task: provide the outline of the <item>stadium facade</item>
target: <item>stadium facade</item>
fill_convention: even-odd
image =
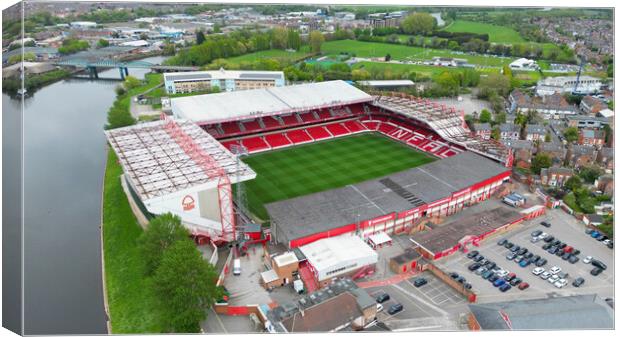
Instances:
[[[235,156],[230,151],[233,146],[243,145],[250,154],[366,132],[379,133],[442,160],[384,177],[349,186],[270,204],[267,208],[273,220],[272,239],[296,248],[323,238],[346,234],[356,234],[365,237],[381,231],[398,232],[405,230],[421,218],[455,213],[466,206],[486,199],[504,182],[509,179],[512,153],[500,143],[475,137],[466,126],[462,111],[404,94],[386,93],[381,96],[372,96],[343,81],[323,82],[176,98],[170,100],[174,120],[150,123],[110,131],[106,133],[123,166],[127,180],[149,212],[158,214],[170,211],[181,216],[195,235],[223,241],[234,239],[235,231],[230,184],[254,178],[256,174],[247,165],[235,166]],[[200,204],[194,212],[184,211],[183,200],[188,193]],[[355,210],[347,213],[345,207],[333,208],[340,203]],[[144,186],[155,189],[157,193],[151,194]],[[149,163],[144,171],[142,160]],[[176,167],[176,171],[169,174],[170,167]],[[322,208],[327,203],[332,207]]]

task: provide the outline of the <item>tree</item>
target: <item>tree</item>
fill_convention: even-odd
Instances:
[[[505,112],[500,112],[495,115],[495,117],[494,122],[497,124],[502,124],[506,123],[506,117],[507,117]]]
[[[138,243],[144,259],[146,267],[145,273],[149,275],[153,274],[156,270],[160,263],[164,252],[169,247],[175,242],[189,237],[189,232],[182,226],[180,217],[167,213],[152,219],[146,229],[139,238]]]
[[[544,139],[545,142],[551,142],[551,134],[548,132],[547,132]]]
[[[408,16],[402,21],[401,26],[402,29],[406,34],[417,35],[419,34],[426,35],[432,32],[436,25],[436,21],[434,17],[428,13],[417,12]]]
[[[550,157],[547,154],[543,153],[538,153],[532,160],[531,168],[532,172],[536,174],[540,174],[541,169],[550,167],[552,165],[552,161]]]
[[[481,114],[480,112],[479,122],[482,123],[490,123],[492,119],[492,117],[491,112],[486,109],[482,109]]]
[[[123,85],[127,91],[140,86],[142,82],[140,80],[133,76],[128,76],[125,78],[125,82],[124,80]]]
[[[97,48],[101,48],[108,47],[109,45],[109,41],[105,39],[99,39],[97,43]]]
[[[309,43],[311,47],[312,52],[317,53],[321,51],[321,46],[325,40],[324,36],[323,35],[320,31],[314,31],[310,32],[309,39]]]
[[[498,127],[494,127],[492,130],[491,134],[491,138],[495,140],[499,141],[501,137],[501,133]]]
[[[197,30],[196,33],[196,44],[198,45],[202,44],[206,40],[204,32],[201,30]]]
[[[288,32],[286,28],[282,27],[275,27],[271,32],[272,35],[271,40],[271,44],[272,48],[277,49],[285,49],[287,48],[288,40]]]
[[[132,125],[136,123],[136,121],[128,110],[128,108],[124,107],[120,104],[118,100],[117,100],[110,109],[108,113],[107,119],[107,123],[104,129],[112,129]]]
[[[481,98],[488,98],[494,93],[500,96],[505,96],[509,93],[510,87],[510,82],[507,77],[497,73],[492,73],[481,79],[478,86],[479,90],[478,97]]]
[[[567,127],[563,132],[563,134],[565,138],[568,142],[573,142],[577,141],[579,136],[579,132],[577,128],[575,127]]]
[[[167,331],[181,333],[195,333],[200,332],[200,322],[206,318],[206,311],[223,293],[222,289],[216,286],[218,276],[213,266],[204,260],[192,241],[187,239],[175,241],[163,254],[159,265],[153,277],[154,290],[159,294],[160,305],[162,309]]]
[[[302,41],[301,43],[301,38],[299,32],[295,31],[297,30],[288,30],[288,48],[296,50],[299,50],[301,47]]]
[[[384,60],[386,61],[384,62],[389,62],[391,60],[391,56],[388,52],[388,54],[386,54]]]
[[[595,182],[596,179],[604,173],[602,170],[594,166],[591,166],[587,167],[582,167],[579,172],[579,177],[581,178],[586,182],[591,184]]]
[[[571,177],[564,183],[564,188],[568,190],[574,191],[582,187],[582,183],[581,179],[577,176],[576,175]]]

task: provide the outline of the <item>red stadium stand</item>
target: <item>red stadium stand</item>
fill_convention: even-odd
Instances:
[[[326,131],[324,127],[322,126],[317,126],[315,127],[311,127],[306,130],[311,137],[315,140],[319,140],[329,138],[331,137],[330,133]]]
[[[356,120],[350,120],[342,123],[345,127],[353,133],[365,131],[367,130],[366,128],[363,124]]]
[[[303,130],[293,130],[286,133],[287,136],[293,143],[298,144],[302,143],[311,142],[313,141],[313,139],[306,131],[306,130],[301,129]]]
[[[238,134],[242,132],[238,125],[236,121],[232,122],[226,122],[221,124],[222,129],[224,132],[224,136],[230,136]]]
[[[299,124],[299,122],[295,114],[291,114],[293,115],[285,116],[281,116],[281,117],[284,122],[286,126],[291,126]]]
[[[334,123],[336,124],[329,124],[325,126],[330,133],[334,136],[338,136],[350,134],[351,132],[339,123]]]
[[[221,144],[229,150],[231,150],[231,146],[234,145],[239,145],[239,142],[237,141],[225,141],[221,143]]]
[[[299,114],[301,118],[305,123],[309,123],[316,122],[317,120],[314,116],[312,112],[309,112],[305,113],[301,113]]]
[[[364,114],[365,112],[362,104],[357,104],[349,106],[349,108],[353,114]]]
[[[384,123],[381,123],[378,128],[377,130],[387,135],[391,132],[397,128],[395,126]]]
[[[249,152],[256,152],[270,149],[269,145],[264,141],[262,137],[259,136],[257,137],[248,138],[241,140],[242,144],[246,147]]]
[[[275,128],[279,128],[283,126],[280,122],[273,117],[269,116],[262,118],[264,124],[266,128],[270,129]]]
[[[376,131],[378,126],[379,126],[379,122],[373,121],[363,121],[363,123],[366,129]]]
[[[244,121],[242,122],[245,128],[245,130],[249,132],[254,131],[262,130],[262,128],[257,120],[252,120],[248,121]]]
[[[288,138],[283,134],[279,133],[280,134],[270,134],[265,136],[265,139],[269,145],[273,148],[277,148],[287,146],[292,144]]]
[[[324,121],[327,120],[332,119],[334,118],[328,110],[324,109],[323,109],[318,112],[318,113],[320,120]]]

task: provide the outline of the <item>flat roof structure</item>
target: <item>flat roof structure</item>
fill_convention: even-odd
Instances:
[[[167,131],[165,126],[168,121],[155,121],[106,131],[105,133],[110,144],[118,156],[120,162],[135,191],[143,202],[156,198],[189,190],[198,190],[216,188],[218,177],[204,167],[184,149],[184,145],[176,139]],[[203,154],[212,158],[228,175],[232,183],[237,182],[237,177],[241,181],[252,179],[257,175],[250,167],[242,162],[237,166],[235,155],[231,153],[214,138],[193,122],[176,119],[176,123],[185,135],[189,137]]]
[[[440,160],[383,177],[339,188],[267,204],[265,206],[273,223],[277,225],[277,238],[284,237],[289,241],[380,216],[391,213],[405,211],[449,197],[453,194],[479,183],[506,173],[509,169],[492,160],[471,152],[464,152],[459,154]]]
[[[288,252],[277,256],[273,259],[277,266],[281,267],[294,263],[298,262],[298,260],[294,252]]]
[[[338,80],[324,82],[310,83],[280,87],[273,87],[261,89],[249,90],[175,98],[171,100],[172,111],[175,116],[193,121],[200,124],[208,124],[220,122],[253,118],[264,116],[290,113],[371,101],[373,97],[343,81]]]
[[[390,260],[400,265],[404,264],[416,259],[420,258],[422,256],[416,250],[411,248],[407,248],[404,252],[398,255],[391,257]]]
[[[368,80],[364,81],[358,81],[357,83],[363,86],[378,87],[385,87],[406,86],[413,86],[414,82],[410,80]]]
[[[177,72],[169,73],[164,73],[164,81],[190,81],[200,79],[247,79],[266,80],[284,79],[284,75],[282,71],[238,71],[219,69],[221,70],[207,71]]]
[[[431,230],[414,234],[411,238],[416,244],[430,252],[435,253],[441,252],[454,247],[464,238],[469,236],[478,237],[502,227],[515,222],[523,218],[523,214],[511,209],[504,207],[499,207],[491,210],[476,213],[464,218],[438,226]]]

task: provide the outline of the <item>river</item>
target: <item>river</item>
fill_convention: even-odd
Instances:
[[[24,230],[24,334],[107,334],[102,289],[100,239],[101,199],[102,185],[106,159],[105,154],[106,142],[103,130],[108,110],[115,98],[114,87],[121,82],[105,80],[67,79],[40,89],[24,101],[23,130]],[[2,99],[5,125],[17,124],[22,103],[3,94]],[[118,78],[119,74],[117,68],[101,72],[99,77]],[[11,142],[3,145],[3,152],[15,153],[18,142]],[[3,174],[3,182],[18,181],[19,177],[13,168],[14,177],[7,173]],[[147,70],[130,69],[130,74],[142,79]],[[164,57],[152,57],[143,60],[159,64]],[[6,218],[17,218],[19,214],[9,214]],[[16,206],[3,212],[15,212]]]

